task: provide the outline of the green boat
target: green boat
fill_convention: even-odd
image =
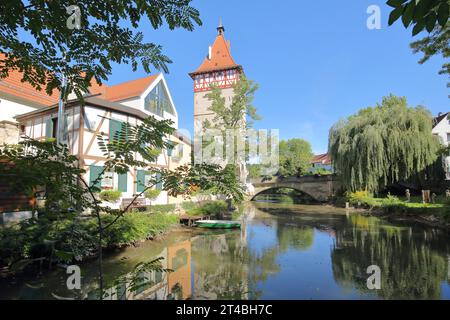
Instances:
[[[197,227],[205,228],[218,229],[225,229],[240,228],[242,224],[238,221],[220,220],[199,220],[195,222],[195,223]]]

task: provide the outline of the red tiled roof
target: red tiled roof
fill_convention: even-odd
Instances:
[[[58,102],[59,96],[59,90],[55,89],[50,97],[45,91],[45,89],[39,90],[35,89],[32,85],[27,82],[22,82],[23,73],[17,70],[10,70],[7,78],[0,79],[0,92],[8,94],[42,106],[48,106]],[[4,54],[0,53],[0,62],[4,58]]]
[[[94,89],[98,91],[95,93],[102,93],[102,97],[106,100],[115,102],[123,100],[134,97],[140,96],[152,83],[159,75],[152,75],[150,76],[133,80],[122,83],[116,85],[110,86],[102,85]],[[104,90],[101,88],[105,86]],[[100,92],[103,90],[104,93]]]
[[[55,89],[52,95],[50,96],[46,94],[45,90],[38,91],[30,83],[21,81],[23,74],[16,70],[12,70],[6,78],[0,80],[0,91],[36,104],[43,106],[49,106],[58,102],[59,98],[59,90]],[[111,86],[107,86],[106,84],[99,85],[94,78],[91,80],[90,93],[93,94],[100,94],[103,99],[114,102],[123,100],[141,95],[144,90],[156,79],[158,75],[152,75],[150,76],[126,82]],[[0,52],[0,59],[2,58],[2,54]]]
[[[312,160],[311,163],[332,164],[331,163],[331,159],[327,153],[323,154],[315,155],[314,156]]]
[[[222,33],[217,35],[217,36],[211,48],[211,57],[207,56],[202,63],[194,72],[190,73],[191,76],[196,74],[222,70],[235,68],[242,69],[242,66],[236,64],[231,55],[229,42],[226,41]]]

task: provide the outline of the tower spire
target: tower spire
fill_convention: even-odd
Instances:
[[[218,35],[222,35],[224,33],[225,29],[222,23],[222,19],[220,16],[219,21],[219,26],[217,27],[218,33]]]

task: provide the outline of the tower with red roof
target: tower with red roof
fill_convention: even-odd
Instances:
[[[230,41],[224,38],[225,29],[221,22],[217,28],[217,35],[213,45],[209,47],[208,53],[200,66],[194,71],[189,74],[194,81],[194,134],[201,132],[203,122],[207,119],[211,121],[214,116],[212,112],[208,110],[211,103],[205,96],[211,89],[211,85],[217,85],[222,91],[222,95],[225,99],[226,103],[230,103],[233,95],[233,90],[232,86],[238,81],[239,77],[243,72],[243,68],[235,62],[231,54]]]

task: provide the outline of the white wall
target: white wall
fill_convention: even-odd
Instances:
[[[15,102],[4,98],[0,98],[0,121],[8,121],[15,122],[17,121],[13,118],[17,115],[19,115],[36,110],[36,108],[31,106]]]
[[[443,145],[448,146],[450,142],[447,138],[447,134],[450,134],[450,120],[448,120],[446,116],[445,118],[440,121],[432,130],[432,133],[438,136],[440,141]],[[444,170],[446,174],[446,180],[450,180],[450,154],[443,159]]]

